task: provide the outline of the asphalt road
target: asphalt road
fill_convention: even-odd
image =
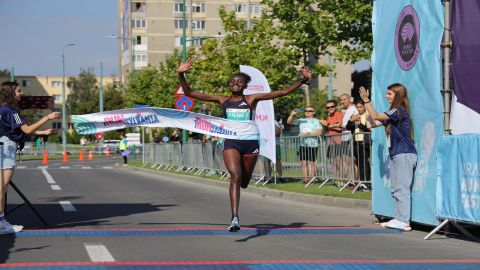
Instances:
[[[65,164],[52,160],[46,169],[39,161],[21,162],[14,176],[14,183],[27,197],[49,225],[45,227],[28,206],[22,206],[9,215],[9,222],[24,225],[26,230],[16,235],[0,235],[0,267],[15,268],[24,266],[54,269],[112,268],[201,269],[480,269],[480,251],[479,244],[459,237],[449,238],[437,235],[431,240],[422,240],[428,231],[422,228],[407,233],[385,229],[373,223],[374,219],[367,208],[348,208],[295,202],[273,197],[261,192],[242,192],[240,208],[241,231],[237,233],[226,232],[226,228],[230,220],[229,200],[226,185],[214,185],[199,179],[166,173],[157,173],[120,166],[120,158],[89,161],[75,161]],[[8,208],[13,209],[24,201],[11,188],[8,193]]]

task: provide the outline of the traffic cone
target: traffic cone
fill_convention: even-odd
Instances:
[[[63,154],[63,163],[68,163],[68,153],[65,151]]]
[[[105,151],[106,157],[110,157],[110,151],[108,146]]]
[[[44,150],[43,155],[43,159],[42,164],[47,165],[48,165],[48,155],[47,150]]]
[[[89,160],[93,160],[92,150],[89,150],[88,159]]]
[[[80,149],[79,160],[82,161],[84,160],[84,156],[83,149]]]

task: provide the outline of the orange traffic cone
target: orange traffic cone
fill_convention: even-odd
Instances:
[[[89,160],[93,160],[92,150],[89,150],[88,159]]]
[[[108,146],[105,151],[106,157],[110,157],[110,151]]]
[[[68,153],[65,151],[63,154],[63,163],[68,163]]]
[[[44,150],[43,155],[43,159],[42,164],[47,165],[48,165],[48,155],[47,150]]]
[[[79,160],[82,161],[84,160],[84,156],[83,149],[80,149]]]

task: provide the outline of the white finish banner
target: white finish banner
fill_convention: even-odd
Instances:
[[[259,145],[260,143],[260,152],[259,154],[269,159],[274,163],[276,162],[276,157],[274,115],[274,108],[272,100],[266,100],[258,102],[255,112],[255,122],[257,123],[260,135]],[[254,67],[248,66],[240,65],[240,71],[249,75],[252,80],[244,91],[244,95],[248,95],[262,93],[267,93],[271,92],[268,82],[263,73]]]
[[[256,123],[252,121],[232,121],[225,119],[207,115],[179,110],[162,108],[134,108],[132,109],[126,109],[109,111],[83,115],[72,115],[71,119],[78,134],[91,134],[132,127],[158,127],[163,128],[172,127],[184,129],[194,132],[228,139],[247,140],[259,140],[259,132]]]

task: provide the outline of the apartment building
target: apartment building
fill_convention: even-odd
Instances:
[[[15,76],[15,81],[20,84],[25,96],[50,96],[53,98],[54,106],[54,111],[61,111],[62,107],[62,76]],[[115,76],[104,76],[102,82],[105,89],[119,79]],[[61,119],[49,121],[44,128],[54,128],[61,129]],[[0,76],[0,84],[6,81],[10,81],[12,79],[8,76]],[[67,84],[65,88],[66,98],[71,91]],[[42,115],[47,113],[48,111],[39,110],[37,113]],[[100,78],[98,76],[96,81],[100,82]],[[69,129],[71,128],[69,124]]]
[[[210,36],[221,36],[224,32],[218,10],[222,5],[228,10],[234,10],[237,17],[246,20],[248,24],[251,19],[261,14],[263,10],[260,0],[135,0],[119,0],[118,34],[119,45],[120,80],[125,82],[127,70],[140,69],[149,65],[156,66],[177,48],[181,50],[182,43],[181,39],[183,32],[183,10],[186,10],[186,25],[187,46],[200,46],[204,43],[202,39],[195,39],[195,37]],[[331,75],[331,84],[336,96],[345,93],[350,93],[352,85],[351,80],[352,64],[345,64],[332,60],[332,64],[337,68]],[[328,78],[319,78],[312,86],[319,89],[327,89],[328,83]],[[320,59],[319,62],[326,62],[326,59]]]

